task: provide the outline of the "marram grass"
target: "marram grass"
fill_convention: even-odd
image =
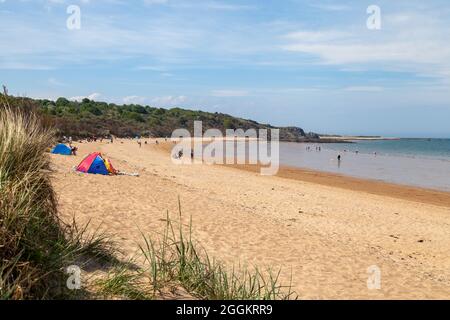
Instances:
[[[0,293],[0,299],[40,299],[69,298],[75,293],[67,290],[65,269],[76,261],[80,263],[89,256],[105,256],[110,250],[109,242],[105,238],[94,235],[87,236],[86,228],[78,228],[74,225],[64,224],[57,216],[57,200],[50,181],[50,162],[46,151],[55,143],[53,129],[44,129],[38,116],[31,111],[27,112],[24,108],[10,107],[6,95],[0,95]]]
[[[99,297],[122,299],[163,299],[181,294],[185,298],[208,300],[285,300],[297,298],[296,294],[291,290],[291,286],[282,286],[279,281],[280,271],[274,273],[269,270],[264,272],[257,268],[250,269],[244,268],[228,268],[219,262],[211,259],[206,251],[192,240],[192,221],[187,228],[183,228],[181,221],[172,221],[167,214],[166,224],[164,230],[155,241],[145,235],[140,250],[145,262],[139,267],[131,269],[119,264],[104,278],[97,281]]]
[[[180,286],[194,298],[212,300],[280,300],[297,299],[296,293],[291,290],[291,285],[285,286],[281,285],[279,279],[280,271],[274,272],[270,270],[263,272],[256,267],[252,269],[242,268],[227,268],[221,263],[211,258],[206,251],[201,249],[192,239],[192,219],[185,231],[181,222],[181,208],[179,222],[175,223],[167,216],[165,229],[158,241],[153,241],[148,237],[144,237],[144,245],[140,247],[145,258],[146,264],[143,274],[148,278],[148,282],[155,294],[169,285]]]

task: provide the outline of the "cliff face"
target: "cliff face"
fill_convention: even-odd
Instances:
[[[289,141],[296,142],[294,141],[304,140],[306,136],[304,130],[298,127],[283,127],[285,128],[280,128],[280,140],[285,141]]]
[[[71,136],[75,138],[83,138],[91,136],[100,136],[113,135],[119,137],[149,136],[154,137],[170,137],[175,129],[184,128],[189,130],[193,135],[194,121],[202,121],[204,131],[213,128],[218,129],[225,133],[225,129],[274,129],[278,128],[267,124],[262,124],[252,120],[244,119],[225,114],[190,110],[179,108],[165,109],[139,105],[119,105],[93,101],[86,99],[80,102],[70,101],[62,97],[55,101],[47,100],[38,100],[26,98],[8,97],[12,105],[27,105],[39,111],[48,123],[56,127],[60,136]],[[316,138],[304,133],[303,129],[296,127],[286,127],[280,128],[280,141],[306,141]]]

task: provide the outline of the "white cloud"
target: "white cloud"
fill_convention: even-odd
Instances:
[[[190,50],[199,45],[203,31],[192,26],[180,25],[169,19],[161,18],[143,20],[139,19],[125,26],[121,24],[121,20],[114,17],[88,12],[83,15],[83,27],[75,32],[71,32],[65,29],[58,19],[34,20],[30,21],[26,19],[26,15],[5,15],[0,18],[0,60],[9,60],[10,64],[37,64],[41,60],[47,62],[51,61],[53,68],[72,62],[79,64],[88,63],[101,59],[103,61],[115,61],[138,56],[152,57],[161,60],[175,60],[180,58],[182,50]]]
[[[301,31],[286,35],[285,38],[292,40],[290,44],[283,46],[285,50],[297,52],[309,53],[317,55],[326,63],[335,64],[360,63],[367,63],[381,61],[393,62],[430,63],[438,63],[447,61],[450,57],[450,48],[442,40],[431,34],[435,31],[431,31],[427,34],[423,33],[420,37],[420,42],[417,38],[403,37],[403,32],[398,34],[380,33],[380,37],[375,37],[365,36],[360,33],[344,33],[333,31]]]
[[[339,24],[342,19],[319,20],[308,27],[309,19],[303,21],[255,19],[247,15],[237,21],[230,18],[235,12],[218,12],[251,8],[230,2],[206,0],[195,2],[148,0],[149,5],[168,4],[160,8],[141,8],[147,10],[144,15],[126,12],[125,7],[113,8],[106,13],[92,9],[83,12],[83,28],[76,32],[68,32],[55,16],[33,17],[27,18],[27,14],[19,12],[0,16],[0,69],[44,70],[68,66],[88,66],[93,73],[98,62],[136,70],[158,72],[161,82],[168,81],[173,72],[177,81],[182,73],[176,69],[182,67],[184,77],[195,69],[223,68],[232,67],[236,69],[252,67],[268,70],[283,70],[288,67],[301,67],[314,63],[332,66],[328,69],[320,68],[324,72],[340,70],[385,71],[404,71],[434,78],[424,80],[435,81],[435,77],[450,82],[450,35],[445,15],[430,10],[421,14],[420,10],[405,12],[383,10],[383,27],[381,31],[370,31],[365,28],[365,9],[361,13],[358,22],[352,25],[353,13],[344,24]],[[250,94],[244,90],[211,90],[224,85],[214,81],[200,90],[216,97],[242,97]],[[344,11],[345,7],[336,5],[311,5],[324,10]],[[121,93],[119,97],[136,93],[146,96],[149,92],[137,92]],[[102,0],[109,3],[119,3],[127,5],[127,1],[111,0]],[[202,19],[189,19],[194,14]],[[323,13],[315,11],[320,19]],[[252,88],[251,93],[259,92]],[[143,72],[138,77],[147,75]]]
[[[102,95],[99,93],[93,93],[89,95],[88,98],[88,99],[93,100],[94,100],[94,101],[99,99]]]
[[[87,96],[77,96],[69,98],[69,100],[75,101],[79,101],[79,102],[86,98],[90,99],[89,100],[97,101],[103,96],[99,93],[93,93]]]
[[[333,29],[321,30],[300,30],[288,33],[282,36],[286,43],[280,47],[286,51],[310,55],[316,58],[319,64],[342,65],[347,68],[362,67],[368,70],[372,69],[388,71],[399,71],[430,75],[443,78],[442,70],[450,70],[450,33],[447,32],[448,26],[436,16],[416,13],[401,13],[383,16],[383,28],[378,31],[371,31],[359,26],[348,27],[338,31]]]

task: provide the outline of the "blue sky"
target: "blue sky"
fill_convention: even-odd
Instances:
[[[14,0],[0,0],[0,82],[7,85],[12,94],[54,99],[60,96],[76,99],[89,97],[95,100],[122,103],[138,103],[155,106],[170,107],[176,106],[227,113],[277,125],[298,125],[309,131],[344,134],[378,134],[392,136],[450,137],[450,3],[446,0],[417,1],[413,0],[380,1],[246,0],[233,1],[217,0]],[[369,30],[366,25],[368,5],[377,4],[381,10],[381,30]],[[69,30],[66,26],[68,5],[78,5],[81,10],[81,30]]]

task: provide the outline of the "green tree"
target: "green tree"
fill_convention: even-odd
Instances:
[[[223,121],[223,127],[226,129],[235,129],[235,126],[233,122],[230,118],[225,118]]]
[[[61,97],[57,99],[56,104],[58,106],[66,106],[70,104],[70,101],[68,99]]]

